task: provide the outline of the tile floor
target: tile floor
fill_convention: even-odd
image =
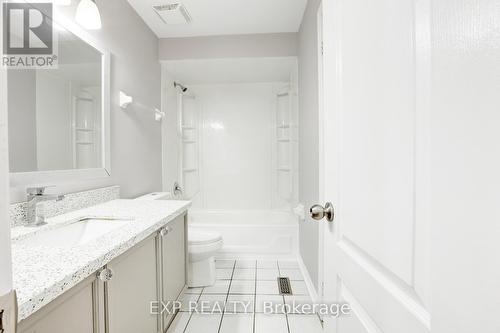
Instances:
[[[169,328],[168,333],[317,333],[322,332],[322,327],[317,315],[301,314],[291,308],[286,313],[283,309],[283,304],[312,304],[307,288],[297,262],[291,261],[216,260],[217,280],[214,286],[203,288],[192,288],[186,289],[181,297],[182,307]],[[283,296],[279,294],[277,280],[279,276],[289,277],[291,281],[293,296]],[[264,305],[269,306],[270,302],[281,310],[277,313],[273,314],[265,313]],[[209,313],[199,313],[206,309]]]

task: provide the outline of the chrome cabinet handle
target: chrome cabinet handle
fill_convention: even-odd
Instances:
[[[172,232],[173,228],[171,226],[167,226],[165,227],[160,230],[160,236],[164,237],[171,232]]]
[[[315,205],[310,208],[310,217],[316,220],[320,220],[326,217],[327,221],[332,222],[334,219],[334,208],[332,204],[333,203],[327,202],[324,207],[318,204]]]
[[[110,281],[112,279],[114,272],[109,268],[105,268],[98,272],[98,277],[101,281],[106,282]]]

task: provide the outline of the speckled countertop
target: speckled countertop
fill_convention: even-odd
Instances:
[[[150,201],[121,199],[65,214],[47,220],[48,224],[41,227],[16,227],[12,229],[12,254],[14,287],[17,292],[19,307],[19,321],[23,320],[98,270],[113,259],[126,251],[187,210],[190,205],[190,201],[168,201],[164,200]],[[124,226],[82,245],[68,248],[30,244],[29,239],[37,233],[56,228],[74,222],[80,218],[89,217],[107,217],[133,219]]]

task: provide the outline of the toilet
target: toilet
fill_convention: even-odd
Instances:
[[[216,279],[215,262],[215,254],[222,248],[223,242],[222,237],[219,233],[196,227],[188,227],[188,254],[189,252],[188,276],[187,283],[188,287],[202,287],[214,285]]]
[[[205,287],[213,285],[216,281],[215,258],[216,253],[223,247],[223,240],[221,234],[201,227],[193,227],[188,225],[188,256],[187,279],[187,286],[191,288],[198,287]],[[172,195],[168,192],[154,192],[137,198],[136,200],[170,200]]]

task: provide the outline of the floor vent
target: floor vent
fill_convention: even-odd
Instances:
[[[281,295],[292,295],[292,291],[290,281],[291,280],[287,277],[278,277],[277,281],[278,283],[278,287]]]

